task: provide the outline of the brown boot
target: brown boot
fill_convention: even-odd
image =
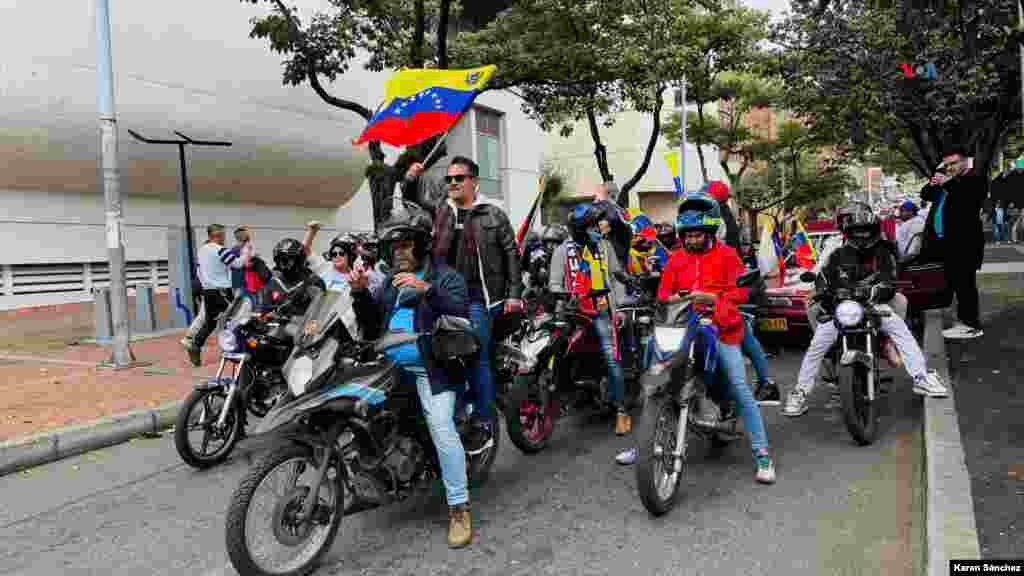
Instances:
[[[618,412],[616,419],[615,433],[620,436],[631,433],[632,423],[631,416],[627,413],[623,412]]]
[[[466,546],[472,542],[472,531],[470,509],[468,503],[449,507],[449,520],[448,543],[451,548],[461,548]]]

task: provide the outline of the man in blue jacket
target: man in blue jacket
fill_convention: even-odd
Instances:
[[[374,339],[389,333],[421,333],[416,342],[388,349],[386,353],[400,369],[402,378],[414,380],[433,443],[436,448],[449,508],[448,543],[452,548],[467,546],[472,539],[465,451],[454,422],[457,391],[465,385],[465,379],[449,373],[444,365],[433,358],[430,333],[437,318],[443,315],[469,318],[468,291],[464,279],[441,260],[431,259],[430,252],[433,224],[430,215],[409,201],[403,211],[394,212],[383,225],[380,241],[382,254],[388,262],[391,271],[380,290],[371,293],[368,272],[361,269],[354,270],[350,278],[354,310],[365,340]]]

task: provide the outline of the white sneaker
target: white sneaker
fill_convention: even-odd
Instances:
[[[637,459],[638,455],[638,448],[631,448],[619,453],[616,457],[616,462],[621,465],[631,465],[635,463]]]
[[[806,393],[798,388],[794,388],[788,395],[782,413],[787,416],[794,417],[802,415],[808,411]]]
[[[980,337],[985,333],[979,328],[974,328],[963,323],[958,322],[956,325],[942,332],[944,338],[951,339],[971,339]]]
[[[914,393],[931,397],[940,398],[948,396],[948,390],[942,381],[942,379],[935,370],[930,370],[926,376],[919,377],[915,379],[913,389]]]

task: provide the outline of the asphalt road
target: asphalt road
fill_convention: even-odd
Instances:
[[[823,385],[816,391],[810,412],[796,421],[782,416],[773,408],[765,408],[769,435],[775,450],[779,480],[775,486],[756,485],[747,440],[736,442],[718,459],[707,459],[700,443],[694,443],[684,497],[676,509],[663,518],[651,519],[637,497],[633,468],[617,466],[612,459],[628,440],[613,436],[610,424],[563,420],[549,450],[536,456],[522,455],[506,440],[489,484],[472,495],[476,540],[470,548],[456,552],[446,548],[444,506],[440,496],[429,496],[347,518],[319,574],[863,574],[912,575],[920,552],[920,525],[913,522],[920,469],[920,400],[909,392],[909,382],[901,372],[896,377],[882,421],[881,441],[871,447],[856,447],[846,432],[837,411],[823,408],[829,393]],[[217,469],[197,473],[180,462],[168,434],[161,438],[140,440],[0,479],[0,574],[211,575],[235,573],[227,561],[224,540],[224,514],[231,494],[253,458],[246,449]],[[798,351],[771,361],[780,383],[794,381]]]

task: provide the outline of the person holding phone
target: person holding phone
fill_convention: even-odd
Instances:
[[[925,230],[925,252],[936,260],[944,262],[947,287],[956,296],[958,323],[943,332],[944,337],[952,339],[973,339],[983,335],[979,313],[979,299],[975,275],[982,265],[984,253],[984,236],[980,213],[987,195],[987,180],[972,168],[962,148],[952,147],[945,152],[941,163],[921,193],[922,200],[932,203]]]

